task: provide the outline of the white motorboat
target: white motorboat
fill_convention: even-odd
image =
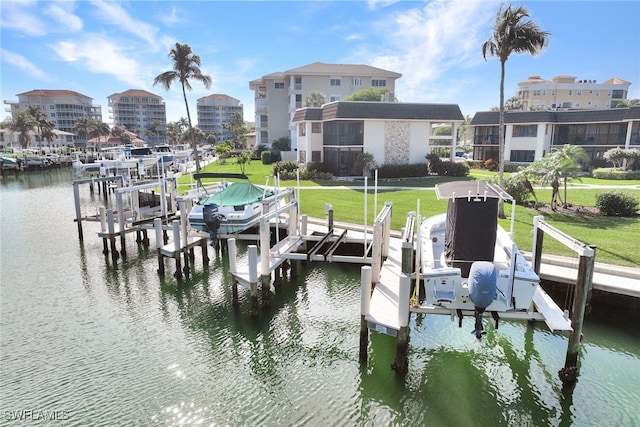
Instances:
[[[419,304],[424,307],[435,306],[451,309],[462,321],[463,311],[473,311],[476,321],[473,333],[479,338],[483,335],[482,318],[484,312],[491,313],[496,322],[501,312],[529,310],[540,279],[517,248],[513,241],[513,229],[515,209],[515,202],[512,197],[499,187],[482,181],[457,181],[436,185],[436,191],[438,199],[448,199],[447,212],[425,219],[420,226],[418,242],[422,278],[424,286],[424,298]],[[498,202],[512,202],[511,229],[508,234],[498,223]]]
[[[212,244],[216,244],[218,235],[227,235],[241,232],[256,225],[257,218],[279,202],[276,189],[261,187],[251,183],[244,174],[212,173],[200,173],[193,176],[200,183],[203,178],[215,178],[219,179],[234,178],[246,179],[246,181],[223,183],[220,190],[212,194],[200,198],[188,214],[188,218],[191,228],[209,233]]]

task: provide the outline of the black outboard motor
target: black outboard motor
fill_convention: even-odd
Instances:
[[[486,308],[492,303],[496,296],[497,292],[497,274],[493,263],[485,261],[476,261],[471,265],[468,278],[468,287],[470,299],[474,304],[474,309],[475,327],[473,332],[479,340],[484,333],[482,322],[482,316]]]
[[[213,247],[217,247],[218,243],[218,231],[220,227],[220,222],[221,218],[218,212],[218,206],[214,203],[208,203],[203,206],[203,218],[206,225],[209,233],[209,245]]]

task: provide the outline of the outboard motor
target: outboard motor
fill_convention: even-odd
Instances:
[[[486,308],[492,303],[496,296],[497,292],[497,274],[493,263],[486,261],[476,261],[471,266],[468,278],[468,287],[470,299],[474,304],[475,329],[472,331],[478,339],[484,334],[482,322],[482,316]]]
[[[203,218],[206,225],[209,233],[209,245],[213,247],[217,247],[218,243],[218,231],[220,227],[220,216],[218,213],[218,206],[214,203],[208,203],[203,206]]]

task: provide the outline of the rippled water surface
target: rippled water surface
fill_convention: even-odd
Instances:
[[[102,243],[96,234],[100,224],[84,223],[84,243],[79,243],[73,203],[72,171],[66,169],[10,176],[0,181],[1,232],[0,339],[0,425],[19,425],[27,419],[50,416],[67,425],[221,425],[310,426],[395,425],[463,426],[472,425],[597,425],[640,426],[640,334],[636,325],[587,323],[580,359],[582,375],[573,391],[563,390],[556,372],[564,365],[567,337],[549,333],[544,325],[529,327],[524,323],[504,322],[479,342],[470,334],[471,319],[461,329],[447,317],[412,317],[409,372],[404,378],[390,370],[395,351],[393,338],[370,332],[369,361],[364,367],[358,363],[360,267],[336,264],[311,264],[300,266],[298,280],[285,280],[280,288],[272,290],[272,307],[254,319],[250,317],[248,292],[240,288],[240,308],[233,309],[227,261],[213,256],[206,270],[196,252],[195,275],[179,283],[171,275],[175,267],[166,260],[167,277],[158,276],[155,250],[137,247],[133,234],[127,237],[127,259],[115,262],[102,254]],[[81,191],[83,210],[92,214],[102,202],[85,187]]]

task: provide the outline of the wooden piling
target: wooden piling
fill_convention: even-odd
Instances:
[[[237,267],[236,258],[237,254],[236,239],[231,237],[227,242],[228,247],[229,259],[229,271],[233,276],[237,271]],[[235,279],[232,284],[232,304],[235,308],[239,306],[238,291],[238,284]]]
[[[409,325],[409,319],[410,313],[409,309],[411,280],[409,275],[402,274],[400,278],[400,286],[398,298],[398,317],[400,328],[396,341],[396,354],[395,359],[391,368],[400,373],[406,373],[408,370]]]
[[[174,275],[178,280],[182,279],[182,269],[180,253],[181,242],[180,241],[180,221],[176,220],[172,220],[172,227],[174,246],[175,259],[176,269]]]
[[[263,217],[260,221],[260,270],[262,294],[262,304],[263,308],[271,307],[270,294],[270,228],[267,219]]]
[[[76,218],[78,233],[79,241],[83,241],[82,219],[81,218],[81,208],[79,194],[79,189],[78,184],[74,183],[73,187]]]
[[[579,261],[578,274],[572,310],[571,319],[573,330],[570,334],[564,368],[559,371],[559,375],[563,383],[567,384],[575,382],[579,374],[579,369],[577,365],[579,348],[582,337],[582,331],[587,297],[591,284],[595,260],[594,256],[581,255]]]
[[[258,258],[256,245],[250,245],[248,248],[248,254],[249,258],[248,265],[249,271],[250,293],[251,308],[250,309],[251,316],[256,317],[258,314],[258,291],[257,284],[258,280],[257,263]]]
[[[363,266],[361,269],[361,313],[360,334],[359,357],[360,363],[366,363],[368,359],[368,325],[365,317],[369,314],[371,297],[371,285],[372,270],[370,266]]]
[[[161,253],[161,249],[164,244],[163,233],[164,231],[162,227],[162,219],[158,218],[154,218],[155,242],[156,246],[158,261],[158,273],[163,277],[165,273],[164,262],[164,257]]]

